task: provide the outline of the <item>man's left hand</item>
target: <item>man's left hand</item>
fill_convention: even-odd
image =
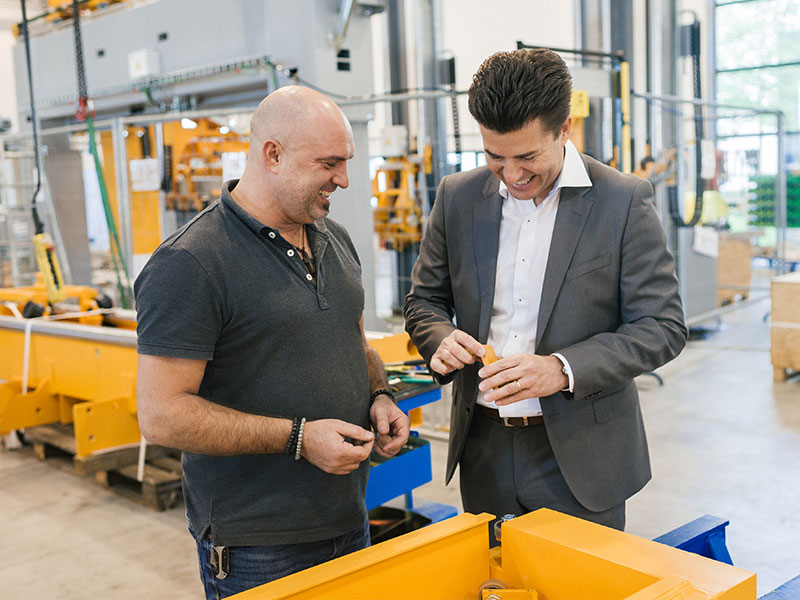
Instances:
[[[566,388],[569,383],[567,375],[562,372],[562,364],[558,357],[521,354],[501,359],[481,368],[477,374],[484,380],[478,385],[481,391],[487,392],[484,398],[488,402],[495,402],[499,407],[529,398],[548,396]]]
[[[394,456],[402,447],[408,439],[410,427],[409,419],[388,396],[382,395],[376,398],[370,410],[370,418],[375,428],[376,434],[374,448],[381,456],[388,457]]]

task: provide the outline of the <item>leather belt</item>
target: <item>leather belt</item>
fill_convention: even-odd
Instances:
[[[491,420],[502,424],[507,427],[524,427],[544,424],[544,420],[542,415],[523,417],[500,417],[499,411],[480,404],[476,404],[476,409]]]

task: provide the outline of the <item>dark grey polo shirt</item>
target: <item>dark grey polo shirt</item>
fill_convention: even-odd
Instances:
[[[365,300],[358,257],[348,234],[338,223],[326,218],[309,227],[310,241],[317,264],[317,282],[311,281],[299,256],[277,230],[264,226],[235,203],[230,194],[236,180],[224,184],[221,198],[160,244],[135,282],[138,317],[138,353],[208,361],[198,395],[208,400],[244,412],[279,417],[336,418],[368,428],[369,381],[360,325]],[[283,454],[231,456],[212,456],[183,453],[183,481],[189,521],[199,539],[210,530],[215,544],[235,546],[315,541],[339,535],[363,523],[366,516],[364,497],[369,465],[367,460],[351,475],[329,475],[307,462]]]

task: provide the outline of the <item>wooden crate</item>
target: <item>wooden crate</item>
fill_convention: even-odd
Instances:
[[[142,481],[138,481],[137,471],[139,447],[128,447],[100,452],[84,457],[77,456],[74,433],[70,424],[53,424],[25,429],[25,439],[32,443],[34,454],[40,459],[61,467],[74,470],[76,474],[87,477],[118,494],[160,511],[176,506],[182,497],[180,452],[157,445],[148,445]]]
[[[717,275],[717,293],[718,307],[734,302],[738,299],[747,299],[749,295],[751,279],[751,245],[749,237],[741,237],[734,234],[724,234],[720,235],[718,250]]]
[[[771,285],[771,360],[773,367],[774,380],[784,380],[789,375],[794,372],[800,371],[800,271],[773,278]]]

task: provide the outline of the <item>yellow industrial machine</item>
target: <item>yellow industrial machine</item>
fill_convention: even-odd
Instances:
[[[76,456],[87,456],[98,450],[139,442],[140,438],[136,413],[135,383],[136,371],[136,332],[130,329],[87,325],[44,319],[25,319],[0,315],[0,380],[6,381],[0,385],[0,434],[17,429],[52,423],[74,423]],[[121,321],[126,311],[114,311]]]
[[[188,130],[195,134],[187,139],[186,130],[179,128],[179,123],[166,123],[165,128],[165,142],[177,153],[170,180],[170,189],[166,195],[166,209],[187,212],[198,212],[204,209],[210,201],[219,196],[223,179],[222,154],[233,152],[248,152],[248,138],[234,133],[227,129],[225,134],[220,133],[218,125],[207,119],[198,119],[196,130]]]
[[[10,288],[0,288],[0,315],[22,316],[26,318],[45,316],[57,313],[82,313],[73,319],[83,324],[100,325],[103,319],[101,314],[84,314],[98,309],[98,291],[92,287],[68,285],[64,284],[61,270],[55,250],[54,244],[49,234],[41,233],[33,236],[33,247],[38,270],[35,283],[31,286]]]
[[[563,600],[756,600],[756,575],[735,567],[547,509],[542,509],[503,523],[500,548],[488,549],[487,525],[493,516],[464,514],[458,516],[234,596],[238,600],[293,600],[323,598],[327,600],[380,598],[386,600],[417,598],[450,600],[501,599]]]
[[[411,244],[420,242],[422,234],[422,213],[420,199],[418,193],[417,178],[419,174],[422,160],[415,156],[402,156],[388,159],[378,167],[372,181],[372,195],[378,201],[373,211],[374,219],[374,230],[379,236],[382,245],[397,251],[402,251]]]
[[[72,0],[47,0],[47,15],[44,19],[48,22],[58,22],[72,18]],[[99,9],[105,8],[113,4],[129,1],[130,0],[85,0],[80,3],[81,11],[92,12]]]
[[[135,390],[137,362],[136,351],[135,312],[123,309],[107,309],[88,316],[95,319],[95,324],[82,324],[52,319],[71,315],[44,316],[38,319],[28,319],[0,314],[0,382],[0,416],[0,435],[16,429],[56,423],[72,423],[74,427],[76,457],[86,457],[97,451],[140,442],[141,435],[138,427]],[[409,347],[407,334],[374,341],[386,363],[398,356],[405,360],[407,354],[398,354]],[[15,288],[0,291],[0,310],[3,306],[2,299],[16,292],[21,300],[31,298],[47,301],[44,286],[38,288]],[[65,286],[67,296],[72,286]],[[100,321],[111,326],[99,326]],[[14,311],[6,309],[6,315]]]

